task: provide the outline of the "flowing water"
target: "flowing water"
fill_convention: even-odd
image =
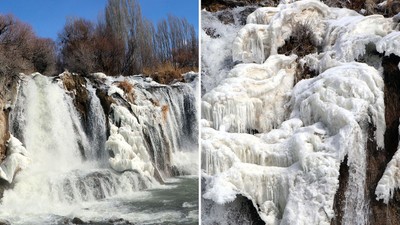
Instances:
[[[190,225],[198,224],[198,179],[195,177],[186,177],[170,178],[165,185],[161,185],[144,191],[133,192],[128,194],[122,194],[99,201],[90,201],[64,207],[62,212],[47,213],[28,213],[21,211],[17,214],[12,214],[4,215],[4,213],[0,214],[5,216],[4,218],[12,222],[12,224],[29,224],[33,225],[46,224],[71,224],[73,218],[79,218],[87,224],[105,225],[118,224],[175,224]]]
[[[107,137],[106,118],[94,87],[87,85],[88,95],[88,113],[86,121],[82,123],[82,119],[74,106],[73,99],[62,87],[61,81],[56,82],[50,78],[38,74],[27,78],[23,83],[19,91],[18,100],[11,114],[11,133],[22,142],[28,153],[29,165],[18,173],[14,180],[12,187],[4,192],[3,197],[0,201],[0,220],[6,220],[14,224],[70,224],[74,218],[92,224],[196,224],[198,220],[198,180],[194,177],[162,177],[166,182],[163,186],[151,174],[138,170],[115,171],[108,165],[108,152],[105,148]],[[180,113],[173,117],[175,124],[184,123],[190,115],[183,116],[183,102],[182,107],[176,106],[169,107]],[[171,151],[168,147],[154,145],[155,134],[150,133],[150,140],[154,148],[146,150]],[[177,143],[178,148],[188,138],[172,137]],[[166,97],[175,98],[172,93],[168,93]],[[174,150],[180,153],[185,152],[180,148]],[[170,100],[176,105],[176,101]],[[175,156],[176,152],[170,152]],[[157,165],[157,161],[152,163]]]

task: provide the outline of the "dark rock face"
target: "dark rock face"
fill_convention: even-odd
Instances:
[[[0,112],[0,163],[6,156],[6,143],[7,141],[10,137],[9,131],[8,116],[8,110],[3,107],[5,107],[3,102],[0,98],[0,109],[2,109]]]
[[[218,18],[222,23],[227,24],[232,24],[236,21],[234,21],[234,17],[231,11],[227,10],[226,10],[222,12],[218,15]]]
[[[1,220],[0,218],[0,225],[11,225],[11,223],[10,222],[6,220]]]
[[[74,224],[84,224],[86,223],[79,218],[75,217],[74,217],[71,222]]]
[[[385,146],[384,150],[376,151],[373,150],[377,144],[369,140],[367,148],[368,153],[367,162],[367,182],[366,186],[368,195],[370,202],[370,216],[369,220],[371,225],[389,225],[400,224],[400,192],[397,188],[392,198],[387,205],[381,201],[377,201],[374,193],[378,182],[384,172],[389,161],[390,161],[397,150],[399,139],[399,135],[398,131],[400,114],[400,73],[398,65],[400,61],[400,57],[396,56],[392,54],[392,55],[383,58],[382,65],[384,69],[384,76],[385,88],[384,92],[386,129],[384,138]]]
[[[333,208],[335,213],[335,217],[332,220],[331,225],[337,225],[341,224],[341,223],[344,213],[343,211],[345,203],[345,192],[347,188],[348,184],[349,172],[349,168],[347,164],[347,156],[344,161],[341,163],[339,173],[340,173],[339,180],[339,187],[336,193],[334,200],[334,206]]]
[[[6,156],[6,142],[10,139],[9,127],[9,123],[8,119],[10,110],[11,110],[7,104],[13,103],[17,94],[18,82],[19,76],[0,76],[0,163]]]
[[[366,200],[369,204],[369,218],[368,220],[370,225],[394,225],[400,224],[400,190],[395,190],[393,197],[388,204],[376,200],[375,189],[385,170],[387,165],[397,150],[399,139],[399,132],[398,132],[400,113],[400,71],[397,65],[400,63],[400,57],[393,55],[383,57],[382,65],[384,69],[384,79],[385,87],[384,91],[385,111],[386,129],[384,139],[384,149],[377,149],[377,145],[374,136],[374,128],[372,124],[369,124],[368,140],[366,148],[367,154],[367,165],[365,189],[366,196]],[[334,208],[335,212],[335,217],[330,224],[334,225],[338,225],[342,224],[343,209],[346,200],[344,194],[347,186],[348,176],[348,168],[346,160],[341,165],[340,169],[339,184],[339,188],[335,196]]]
[[[74,99],[74,103],[76,108],[81,115],[84,120],[86,120],[87,119],[88,105],[89,94],[85,86],[86,86],[86,81],[84,77],[67,73],[63,76],[62,77],[63,83],[66,90],[69,91]]]
[[[239,21],[241,25],[245,25],[247,22],[247,17],[256,10],[256,7],[247,7],[247,8],[240,12],[239,14],[240,16]]]
[[[229,224],[254,225],[264,225],[265,223],[259,216],[257,208],[253,205],[252,201],[241,195],[237,195],[234,201],[223,205],[219,205],[211,200],[201,198],[202,205],[201,203],[202,224],[209,225]],[[205,193],[205,184],[206,180],[205,178],[201,178],[201,193]]]

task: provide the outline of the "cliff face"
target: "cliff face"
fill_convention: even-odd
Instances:
[[[17,80],[18,80],[17,76],[10,77],[4,76],[0,76],[0,162],[3,161],[6,156],[6,143],[10,136],[9,130],[8,117],[10,109],[10,103],[14,102],[15,97],[17,92]]]
[[[0,110],[1,108],[0,117],[0,161],[1,161],[5,158],[6,152],[6,148],[5,144],[9,137],[8,128],[8,119],[7,121],[8,115],[7,111],[5,108],[5,104],[3,99],[0,99]]]

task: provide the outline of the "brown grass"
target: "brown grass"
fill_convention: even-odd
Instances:
[[[162,113],[162,117],[164,122],[168,121],[167,120],[167,117],[169,109],[169,106],[168,105],[164,105],[161,107]]]
[[[174,68],[174,66],[170,63],[165,63],[157,67],[151,68],[146,68],[143,70],[143,74],[150,77],[155,81],[161,84],[171,84],[174,80],[181,81],[182,83],[183,79],[182,74],[183,74],[190,71],[198,71],[198,68],[185,67],[181,68]]]
[[[118,87],[122,89],[124,92],[128,94],[132,92],[133,88],[132,84],[130,83],[126,80],[123,81],[118,83]]]
[[[129,81],[125,80],[124,81],[118,82],[117,86],[122,89],[125,93],[126,94],[126,98],[130,103],[135,104],[136,97],[135,92],[133,86]]]

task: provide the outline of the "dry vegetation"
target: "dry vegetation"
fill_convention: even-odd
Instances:
[[[278,53],[288,55],[292,54],[296,54],[297,56],[302,57],[309,54],[317,52],[318,47],[317,46],[316,39],[311,27],[307,24],[297,23],[293,28],[292,33],[289,39],[285,40],[285,44],[282,47],[278,48]]]
[[[169,110],[169,106],[167,105],[163,105],[161,108],[163,121],[166,122],[167,120],[168,112]]]
[[[175,81],[180,81],[180,82],[184,81],[182,74],[183,74],[190,71],[198,71],[197,67],[180,67],[176,68],[170,63],[166,63],[164,64],[159,66],[159,67],[151,69],[146,69],[143,71],[144,75],[150,77],[155,81],[162,84],[170,84],[174,82]]]
[[[38,38],[34,33],[30,26],[20,21],[11,15],[0,15],[0,75],[14,76],[21,72],[28,73],[37,71],[41,73],[50,74],[54,73],[56,68],[55,51],[55,45],[53,41],[49,39]]]
[[[300,65],[299,59],[309,54],[317,52],[318,48],[315,36],[311,28],[308,24],[302,24],[298,23],[300,24],[296,24],[290,37],[288,40],[286,40],[284,45],[278,49],[278,53],[288,55],[295,54],[299,57],[297,60],[297,66],[295,76],[295,83],[299,82],[300,80],[305,79],[311,78],[317,75],[315,71],[311,70],[307,65]]]
[[[125,93],[131,93],[133,89],[133,87],[131,83],[129,81],[125,80],[123,81],[118,83],[118,87],[122,89]]]
[[[400,1],[392,0],[387,0],[387,4],[381,7],[377,4],[384,2],[384,0],[320,0],[329,6],[333,7],[346,8],[352,9],[359,12],[363,9],[365,10],[365,15],[380,14],[389,17],[393,16],[400,12]],[[247,5],[266,6],[273,7],[279,4],[280,0],[203,0],[201,6],[207,10],[213,12],[219,11],[234,7]]]
[[[136,99],[136,97],[133,85],[129,82],[129,81],[125,80],[118,83],[118,87],[122,89],[126,95],[127,100],[131,103],[134,104]]]

